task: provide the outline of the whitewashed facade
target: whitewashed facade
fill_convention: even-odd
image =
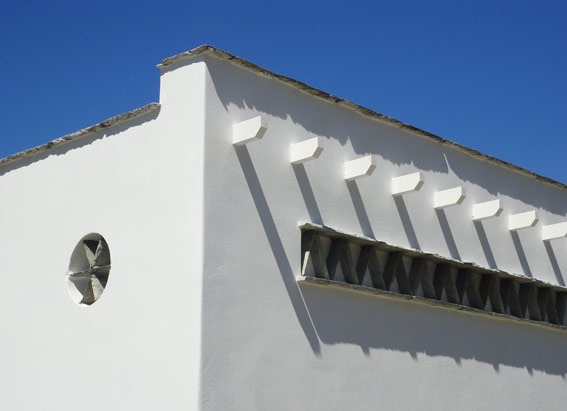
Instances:
[[[562,409],[567,401],[567,339],[564,301],[567,270],[567,187],[266,70],[215,48],[203,46],[162,62],[160,101],[32,150],[0,160],[0,273],[2,277],[0,361],[1,410],[188,410],[330,410]],[[110,265],[109,277],[91,286],[89,298],[70,281]],[[374,254],[375,266],[360,263],[364,248]],[[490,281],[474,285],[471,275]],[[474,299],[482,299],[483,308],[474,308]],[[376,275],[388,285],[376,286]]]

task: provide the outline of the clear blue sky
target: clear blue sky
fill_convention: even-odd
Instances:
[[[154,101],[158,101],[159,73],[155,65],[165,58],[206,43],[219,47],[278,73],[283,74],[431,132],[563,182],[567,182],[565,114],[567,110],[567,1],[546,0],[404,1],[229,1],[27,1],[0,0],[1,64],[0,157],[29,148]]]

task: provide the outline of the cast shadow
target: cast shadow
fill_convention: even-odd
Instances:
[[[457,260],[461,260],[461,258],[458,250],[447,219],[445,213],[443,209],[435,209],[436,214],[440,224],[442,232],[447,244],[450,254],[452,258]]]
[[[207,67],[219,100],[228,112],[233,105],[241,109],[250,109],[300,125],[303,130],[321,137],[337,141],[344,146],[349,142],[354,152],[358,154],[376,153],[397,165],[410,164],[423,170],[431,170],[442,173],[448,171],[446,163],[442,159],[442,155],[435,145],[424,139],[416,138],[411,145],[400,146],[399,142],[401,138],[407,137],[407,132],[399,128],[383,124],[367,117],[361,117],[358,112],[316,98],[271,78],[261,76],[222,60],[207,58]]]
[[[398,195],[394,197],[394,201],[401,219],[402,224],[407,238],[411,247],[417,250],[421,250],[421,248],[414,230],[412,222],[406,207],[405,202],[402,196]]]
[[[348,181],[346,182],[353,204],[362,232],[366,237],[375,238],[369,218],[357,185],[356,181]]]
[[[319,356],[321,351],[320,344],[307,310],[304,304],[302,296],[296,282],[293,271],[288,259],[281,239],[266,199],[254,166],[246,146],[235,146],[235,150],[260,219],[283,282],[295,312],[296,316],[311,347],[314,353]]]
[[[497,265],[489,243],[488,238],[484,229],[482,221],[473,221],[475,228],[481,244],[481,246],[485,255],[488,266],[493,269],[497,269]]]
[[[374,153],[396,165],[411,165],[416,168],[446,174],[451,170],[461,179],[481,186],[495,196],[505,195],[518,199],[537,208],[543,208],[559,215],[567,214],[567,204],[564,200],[564,192],[556,187],[542,185],[538,180],[508,172],[494,172],[495,162],[483,163],[479,159],[444,145],[432,144],[430,139],[410,138],[406,130],[379,123],[368,117],[361,117],[360,114],[370,114],[371,110],[358,107],[358,112],[327,102],[319,101],[308,94],[273,79],[271,76],[264,77],[226,61],[213,58],[204,58],[207,62],[208,71],[219,100],[228,112],[233,105],[241,109],[251,109],[298,125],[304,130],[318,136],[337,141],[344,146],[350,143],[354,152],[359,155]],[[411,141],[411,144],[401,144],[400,141]],[[321,91],[320,96],[330,96]],[[179,64],[192,64],[188,61]]]
[[[514,230],[509,232],[512,238],[514,246],[518,255],[521,266],[523,271],[526,276],[533,277],[532,271],[531,270],[520,239],[518,232]]]
[[[544,244],[549,258],[558,284],[562,286],[565,286],[565,282],[559,265],[557,260],[553,249],[550,242],[548,241],[544,241]]]
[[[452,170],[460,179],[476,184],[482,187],[495,197],[500,197],[504,195],[517,199],[536,208],[542,208],[555,214],[562,215],[567,214],[567,203],[565,200],[565,190],[547,184],[543,184],[537,179],[519,175],[518,173],[504,172],[495,172],[494,167],[490,163],[478,164],[478,160],[472,157],[463,155],[456,152],[451,152],[447,151],[445,156],[448,168]]]
[[[316,200],[310,183],[303,164],[297,164],[292,166],[306,206],[311,222],[318,224],[323,225],[323,220]]]
[[[490,364],[497,373],[501,365],[523,368],[530,374],[537,370],[565,378],[567,374],[567,359],[564,355],[565,337],[564,332],[487,316],[431,306],[417,302],[397,301],[377,296],[368,296],[345,290],[301,283],[300,289],[317,334],[324,345],[351,344],[359,347],[365,356],[372,356],[374,349],[405,353],[420,362],[420,356],[452,358],[458,366],[465,360]]]

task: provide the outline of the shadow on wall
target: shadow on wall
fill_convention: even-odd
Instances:
[[[450,254],[452,258],[457,260],[461,260],[460,254],[455,241],[448,221],[444,210],[440,209],[435,209],[435,212],[440,224],[442,232],[448,247]]]
[[[482,221],[473,221],[482,249],[489,267],[492,269],[498,269],[497,264],[491,249],[489,242],[488,237],[484,228]]]
[[[371,238],[375,238],[375,235],[373,231],[372,226],[365,208],[363,199],[362,198],[356,181],[347,181],[346,183],[356,214],[358,220],[363,234],[364,235]]]
[[[549,241],[544,241],[545,248],[548,255],[555,275],[557,280],[558,284],[565,286],[565,282],[558,262],[556,258],[555,253],[551,244]]]
[[[366,296],[344,290],[322,289],[312,285],[302,284],[301,292],[319,338],[325,344],[352,344],[360,346],[365,355],[371,357],[373,350],[386,350],[407,352],[416,361],[420,361],[418,354],[433,357],[439,356],[452,358],[459,366],[464,359],[489,364],[498,372],[501,365],[527,369],[530,374],[535,370],[567,378],[567,358],[564,354],[567,333],[499,319],[486,318],[475,314],[453,311],[414,302],[400,302],[378,297]]]
[[[253,109],[283,120],[289,120],[309,132],[321,137],[337,140],[342,146],[350,142],[357,154],[375,153],[396,164],[412,164],[421,169],[447,173],[447,165],[437,145],[420,138],[415,138],[415,145],[401,145],[399,140],[408,134],[401,130],[364,117],[359,114],[317,99],[277,81],[247,71],[228,62],[208,58],[207,64],[218,97],[228,112],[230,104],[243,109]],[[239,79],[235,82],[235,72]],[[252,82],[255,86],[251,87]]]
[[[458,178],[481,186],[491,194],[496,197],[503,195],[519,200],[534,207],[543,209],[560,216],[567,216],[567,203],[566,198],[567,190],[556,187],[537,181],[532,178],[523,177],[513,171],[505,169],[495,164],[487,162],[481,162],[461,152],[450,150],[444,150],[444,155],[447,166]],[[527,210],[514,210],[515,213]]]
[[[536,370],[566,378],[567,372],[567,358],[563,355],[567,333],[514,322],[440,308],[414,302],[399,302],[326,287],[322,289],[315,286],[303,285],[299,288],[283,244],[247,148],[242,146],[235,149],[272,253],[299,323],[315,355],[322,357],[321,342],[328,345],[341,344],[351,344],[359,346],[366,356],[372,356],[371,350],[388,350],[405,352],[419,362],[418,354],[430,357],[451,357],[458,365],[464,360],[488,363],[498,372],[501,365],[525,369],[531,374]],[[302,179],[300,167],[298,178]]]
[[[156,119],[160,113],[158,109],[120,123],[106,128],[102,126],[100,130],[94,131],[85,135],[53,147],[52,148],[46,147],[46,150],[30,157],[25,157],[9,163],[0,169],[0,176],[1,176],[19,168],[26,167],[32,164],[43,160],[49,157],[63,155],[70,151],[90,144],[97,140],[112,136],[131,128]],[[50,142],[45,145],[49,146]]]
[[[369,356],[373,349],[405,351],[417,360],[419,355],[451,357],[459,364],[463,360],[472,360],[491,364],[496,371],[502,365],[525,368],[531,373],[534,369],[566,377],[567,361],[562,354],[566,335],[557,332],[495,319],[479,318],[473,314],[450,312],[417,304],[393,302],[338,291],[320,290],[305,285],[300,290],[295,281],[294,274],[254,166],[246,147],[242,146],[235,149],[270,248],[299,323],[313,351],[317,356],[321,355],[321,344],[356,344]],[[285,120],[289,119],[317,135],[335,139],[344,145],[350,140],[356,153],[376,153],[397,164],[411,164],[420,169],[448,173],[449,163],[445,158],[445,149],[418,138],[413,139],[411,145],[401,144],[397,139],[408,136],[399,130],[362,118],[358,115],[322,102],[315,104],[313,99],[283,85],[276,90],[274,80],[260,77],[235,67],[242,77],[238,82],[226,70],[229,63],[210,61],[208,67],[219,98],[228,112],[230,105],[254,109]],[[322,217],[303,166],[295,166],[293,170],[312,221],[322,223]],[[366,235],[374,237],[358,187],[349,183],[348,188],[357,216]],[[502,187],[512,197],[525,194],[518,183],[527,180],[502,172]],[[404,202],[399,200],[396,205],[404,223],[404,229],[414,248],[420,248]],[[440,211],[437,216],[453,258],[461,259],[444,212]],[[484,183],[492,178],[490,174],[477,178],[474,174],[487,163],[476,162],[475,166],[458,177]],[[477,233],[489,260],[495,264],[483,227],[477,225]],[[305,98],[305,104],[297,104],[297,98]],[[248,80],[257,82],[258,86],[250,87]],[[541,199],[526,199],[535,203]],[[548,200],[541,200],[539,204],[547,204]],[[515,183],[506,185],[507,179]],[[554,193],[563,195],[559,189]]]
[[[512,238],[523,272],[527,276],[533,278],[533,275],[526,256],[524,249],[522,245],[521,240],[517,231],[509,231]],[[562,279],[559,283],[561,284]]]
[[[323,220],[308,177],[303,164],[293,165],[293,170],[295,175],[311,221],[318,224],[323,224]]]
[[[461,152],[368,118],[328,102],[321,101],[300,91],[271,79],[247,71],[228,62],[209,58],[207,62],[209,71],[218,96],[227,111],[232,104],[242,109],[253,109],[283,120],[287,120],[318,136],[337,140],[342,146],[350,142],[355,153],[361,155],[370,153],[375,154],[397,165],[409,165],[421,170],[447,174],[451,169],[460,179],[479,185],[495,196],[505,195],[522,201],[535,207],[546,209],[558,215],[567,215],[567,201],[565,201],[565,191],[522,176],[485,161],[481,161]],[[534,192],[542,193],[534,196]],[[237,82],[234,73],[238,76]]]
[[[289,261],[272,215],[253,164],[246,146],[236,146],[235,150],[260,219],[283,282],[300,325],[313,351],[316,355],[320,355],[320,344],[299,290],[296,283],[292,268]]]
[[[405,201],[402,196],[394,196],[395,204],[401,219],[403,228],[410,245],[413,249],[421,250],[421,248],[416,235],[409,213],[405,204]]]

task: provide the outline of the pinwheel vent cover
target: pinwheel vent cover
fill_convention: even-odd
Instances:
[[[95,233],[91,233],[82,238],[73,251],[70,262],[68,274],[68,285],[71,296],[78,304],[85,305],[90,305],[96,302],[102,294],[107,284],[111,266],[110,255],[108,245],[104,238],[99,234]]]

